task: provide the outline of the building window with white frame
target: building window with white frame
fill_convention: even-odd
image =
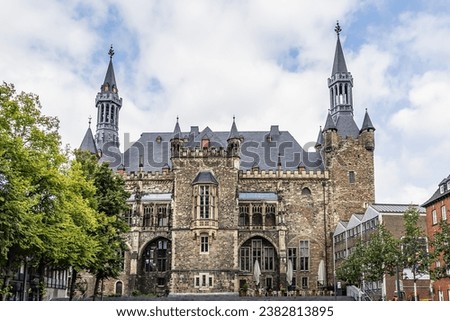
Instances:
[[[446,221],[447,220],[447,216],[446,207],[444,204],[441,208],[441,219],[442,221]]]
[[[433,209],[432,212],[432,223],[433,225],[437,224],[437,213],[435,209]]]
[[[209,253],[209,236],[207,235],[201,235],[200,238],[200,252],[203,253]]]
[[[217,187],[213,185],[198,185],[194,186],[195,192],[195,214],[197,219],[215,219],[215,215],[217,198]]]
[[[201,273],[197,276],[195,276],[194,283],[194,287],[199,288],[212,288],[214,283],[214,277],[208,273]]]
[[[309,263],[310,253],[309,240],[301,240],[300,243],[300,271],[309,271]]]

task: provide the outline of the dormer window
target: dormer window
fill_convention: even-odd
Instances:
[[[448,181],[447,184],[447,191],[449,191],[450,189],[450,181]]]
[[[443,194],[444,192],[444,185],[440,185],[440,194]]]

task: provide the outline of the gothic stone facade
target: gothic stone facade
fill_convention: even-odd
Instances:
[[[328,82],[330,93],[330,109],[324,129],[320,131],[314,151],[305,151],[291,134],[274,126],[265,131],[239,132],[234,118],[229,132],[214,132],[208,127],[201,131],[195,125],[188,131],[182,132],[178,120],[173,131],[160,133],[143,133],[138,141],[117,158],[115,153],[117,146],[118,115],[122,101],[119,97],[111,61],[97,100],[98,114],[96,140],[89,129],[80,147],[97,153],[125,178],[127,188],[130,192],[129,211],[124,214],[132,229],[126,237],[129,250],[125,253],[124,270],[117,280],[106,280],[104,290],[105,294],[131,295],[135,293],[237,293],[246,282],[251,287],[278,290],[290,286],[286,276],[292,274],[291,285],[304,289],[322,289],[332,284],[332,233],[339,220],[347,220],[352,213],[362,213],[367,203],[374,202],[374,128],[367,112],[360,130],[353,119],[352,76],[347,70],[338,34],[333,70]]]

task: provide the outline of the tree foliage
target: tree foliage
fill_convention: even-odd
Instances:
[[[362,241],[353,249],[351,254],[347,257],[337,269],[336,272],[338,278],[348,283],[357,285],[361,283],[363,279],[369,281],[377,281],[382,280],[385,274],[395,275],[397,267],[410,270],[413,276],[414,282],[421,276],[429,272],[429,259],[426,246],[426,239],[424,231],[419,227],[419,219],[420,215],[418,209],[410,206],[404,214],[404,225],[405,231],[403,237],[399,240],[394,238],[392,234],[382,225],[379,225],[366,241]],[[446,234],[443,238],[448,237],[450,234]],[[450,259],[450,250],[448,250],[449,254]]]
[[[448,272],[450,269],[450,225],[446,220],[442,220],[439,224],[439,230],[435,233],[431,242],[431,247],[432,251],[431,255],[430,260],[437,261],[442,261],[443,264],[434,267],[431,271],[431,274],[434,280],[435,279],[449,278]]]
[[[75,264],[85,264],[93,259],[98,242],[90,236],[89,232],[96,228],[97,223],[94,210],[87,196],[94,191],[94,185],[85,179],[79,167],[69,167],[67,156],[60,150],[59,123],[56,118],[42,115],[39,97],[33,94],[25,93],[17,94],[13,85],[3,84],[0,88],[0,242],[0,264],[3,290],[8,288],[11,276],[25,260],[38,271],[42,280],[45,266],[67,268]]]
[[[38,95],[26,93],[17,94],[13,85],[4,84],[0,86],[0,290],[3,300],[10,289],[9,282],[13,275],[24,262],[35,271],[42,284],[45,268],[66,269],[70,267],[77,271],[88,269],[100,279],[117,275],[121,264],[120,251],[124,249],[125,243],[121,237],[128,227],[119,216],[125,208],[128,195],[124,190],[124,183],[122,178],[112,173],[107,164],[98,164],[94,156],[78,154],[75,160],[70,161],[67,153],[62,152],[60,138],[58,133],[59,123],[56,118],[43,115]]]
[[[429,271],[430,258],[427,249],[427,240],[425,231],[420,227],[419,222],[420,213],[416,207],[409,207],[407,211],[404,214],[404,223],[405,231],[403,236],[401,239],[401,244],[402,248],[401,257],[402,267],[406,269],[410,269],[412,273],[415,282],[419,277],[428,273]]]
[[[336,272],[338,278],[350,284],[360,285],[363,279],[367,281],[378,281],[382,279],[384,274],[394,274],[400,253],[399,248],[399,241],[395,239],[392,235],[383,225],[379,225],[377,229],[373,231],[367,241],[360,241],[352,252],[342,264],[337,268]]]
[[[75,154],[83,169],[85,176],[92,180],[95,187],[94,200],[95,198],[95,208],[98,213],[98,225],[94,233],[96,239],[99,243],[100,249],[96,254],[96,259],[87,266],[87,270],[96,277],[94,300],[101,280],[116,277],[121,272],[123,264],[123,259],[122,255],[127,249],[124,238],[124,233],[129,230],[129,226],[125,221],[122,214],[128,207],[126,202],[130,195],[125,189],[125,183],[122,177],[114,173],[109,167],[107,163],[98,163],[96,156],[84,151],[77,150]]]

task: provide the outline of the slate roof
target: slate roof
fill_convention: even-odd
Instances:
[[[308,152],[304,150],[288,131],[279,131],[275,125],[270,132],[264,131],[245,131],[238,134],[242,138],[241,149],[241,155],[240,170],[249,170],[256,166],[261,170],[277,170],[278,154],[280,154],[281,166],[282,170],[297,170],[299,166],[304,166],[306,170],[323,170],[324,168],[320,153],[315,151]],[[160,171],[163,166],[167,163],[171,168],[171,146],[170,141],[173,137],[174,133],[162,132],[154,132],[150,133],[142,133],[140,139],[124,152],[122,162],[127,172],[139,170],[139,159],[140,155],[144,155],[144,171]],[[194,148],[200,148],[201,140],[206,137],[210,140],[210,146],[213,147],[226,149],[228,144],[227,142],[230,132],[214,132],[208,127],[199,132],[197,126],[191,127],[191,132],[182,132],[181,135],[186,141],[183,147]],[[121,164],[112,164],[113,167],[117,167]],[[270,142],[268,139],[268,134],[270,134]]]
[[[346,73],[348,72],[341,44],[339,36],[338,35],[337,40],[334,61],[332,71],[332,76],[336,74],[341,72]]]
[[[366,110],[363,122],[361,129],[361,132],[365,130],[366,130],[370,129],[375,130],[375,127],[373,125],[369,115],[366,108]]]
[[[442,199],[450,197],[450,174],[448,177],[443,179],[439,184],[437,189],[429,199],[421,206],[426,207]],[[443,186],[443,191],[441,194],[441,186]]]
[[[114,70],[113,68],[112,57],[111,57],[105,77],[103,85],[109,84],[109,91],[112,91],[113,86],[117,88],[117,87]]]
[[[323,145],[323,137],[322,128],[319,129],[318,137],[316,141],[315,147],[317,147],[315,148],[319,147]]]
[[[325,125],[323,130],[325,131],[331,129],[336,129],[336,124],[334,122],[332,117],[330,113],[328,113]]]
[[[80,146],[80,149],[83,150],[88,151],[93,154],[97,154],[98,151],[96,145],[92,132],[91,128],[89,127],[87,130],[85,135]]]
[[[337,119],[336,124],[337,133],[342,137],[351,137],[356,138],[360,135],[360,131],[354,120],[353,115],[349,113],[347,114],[348,113],[344,114],[340,114]]]
[[[212,173],[208,171],[203,171],[199,173],[198,173],[193,182],[193,184],[213,184],[218,185],[218,183],[216,179]]]
[[[235,120],[233,119],[232,127],[231,128],[228,139],[239,138],[239,133],[237,129],[237,127],[235,123]]]

